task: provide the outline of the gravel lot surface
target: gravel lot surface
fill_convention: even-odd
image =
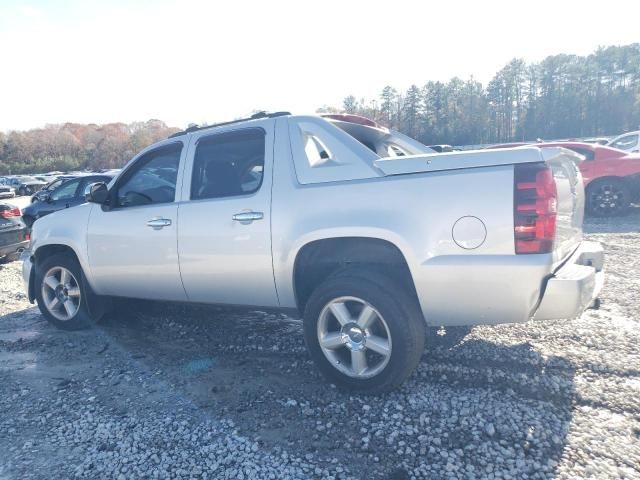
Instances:
[[[341,478],[401,479],[416,478],[640,478],[640,215],[640,211],[624,219],[586,224],[587,236],[605,244],[607,277],[601,310],[589,310],[578,320],[429,331],[428,345],[417,372],[399,391],[383,396],[358,396],[342,392],[320,379],[304,348],[300,321],[266,313],[240,314],[221,310],[160,305],[142,306],[116,318],[112,316],[92,330],[70,333],[53,329],[24,297],[18,262],[0,267],[0,479],[101,478],[228,478],[232,479]]]

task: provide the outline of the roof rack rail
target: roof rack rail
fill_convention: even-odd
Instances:
[[[271,112],[261,111],[254,114],[249,117],[226,122],[219,123],[211,125],[199,126],[195,124],[191,125],[183,131],[177,132],[169,136],[168,138],[172,138],[180,136],[196,131],[212,128],[234,124],[256,119],[269,118],[275,118],[277,117],[291,115],[291,113],[286,111]]]

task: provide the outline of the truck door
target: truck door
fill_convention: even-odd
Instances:
[[[180,166],[183,162],[185,148],[181,140],[168,140],[165,144],[142,153],[118,178],[110,190],[110,200],[108,208],[93,204],[87,230],[88,258],[94,287],[99,294],[176,301],[187,300],[180,276],[177,251],[177,204],[175,200],[179,195]]]
[[[270,226],[274,128],[272,119],[241,125],[231,125],[222,130],[194,132],[190,145],[183,186],[183,197],[178,208],[178,248],[181,277],[190,302],[265,306],[277,306],[278,302],[273,275]]]

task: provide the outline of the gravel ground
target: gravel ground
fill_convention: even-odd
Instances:
[[[99,478],[228,478],[232,479],[341,478],[394,479],[423,478],[640,478],[640,327],[638,321],[640,298],[640,211],[625,219],[586,224],[587,237],[605,244],[607,277],[601,310],[589,310],[578,320],[429,331],[428,345],[417,372],[398,392],[378,397],[351,395],[329,385],[319,377],[304,348],[300,321],[261,312],[242,314],[222,310],[151,305],[105,321],[93,330],[72,333],[55,330],[24,297],[18,263],[0,266],[0,479]]]

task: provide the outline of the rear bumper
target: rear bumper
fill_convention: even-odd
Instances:
[[[20,252],[28,248],[29,244],[28,239],[23,241],[4,246],[0,246],[0,258]]]
[[[604,282],[604,274],[603,270],[604,256],[602,246],[596,242],[583,242],[578,249],[563,266],[548,279],[538,308],[533,317],[536,320],[563,319],[570,319],[578,317],[586,309],[593,305],[599,294]]]

